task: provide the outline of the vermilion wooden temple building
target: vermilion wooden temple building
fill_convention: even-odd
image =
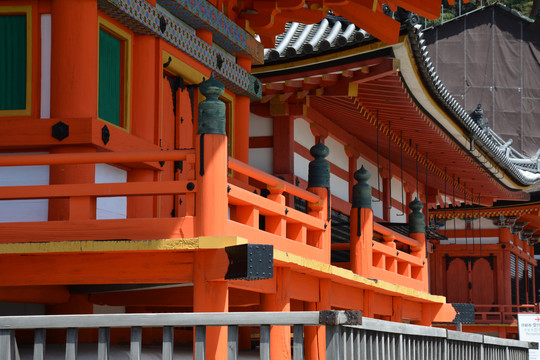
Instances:
[[[438,17],[440,1],[393,0],[384,6],[377,2],[268,1],[98,0],[20,0],[0,3],[0,166],[0,312],[9,315],[118,312],[281,311],[339,309],[362,310],[364,316],[426,325],[461,322],[454,303],[475,303],[479,322],[501,325],[492,328],[504,337],[515,312],[535,307],[533,234],[539,221],[536,204],[501,209],[491,208],[496,200],[528,200],[527,188],[535,183],[534,169],[523,170],[536,159],[513,160],[494,136],[454,100],[437,77],[424,46],[416,15]],[[290,327],[272,328],[273,358],[290,358]],[[227,342],[225,329],[208,329],[207,355],[225,359]],[[325,351],[324,331],[306,329],[306,358],[314,359]],[[191,332],[178,329],[177,341],[191,342]],[[240,337],[249,347],[250,329],[240,329]],[[117,343],[124,341],[121,333],[111,333]],[[96,341],[90,331],[80,341]],[[465,330],[487,332],[473,325]]]

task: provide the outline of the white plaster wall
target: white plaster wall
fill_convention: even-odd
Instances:
[[[326,160],[327,160],[335,165],[348,172],[349,170],[349,159],[345,151],[344,146],[332,137],[328,136],[325,140],[325,144],[329,149],[329,154]]]
[[[383,205],[382,201],[378,201],[376,197],[372,197],[372,208],[374,216],[375,216],[381,219],[383,218]]]
[[[273,118],[262,117],[254,113],[250,113],[249,134],[250,137],[273,136]]]
[[[394,207],[393,206],[390,210],[390,222],[399,223],[406,223],[406,216],[402,211],[402,209],[397,209]],[[405,211],[407,210],[406,208]]]
[[[308,174],[309,160],[303,157],[297,153],[294,153],[294,174],[300,178],[305,180],[306,182],[308,179]]]
[[[330,177],[330,186],[331,194],[347,202],[349,202],[348,186],[348,182],[333,174],[331,174]]]
[[[40,114],[41,118],[50,118],[50,93],[51,71],[51,14],[42,14],[41,17],[41,99]]]
[[[256,167],[258,169],[273,175],[273,148],[253,148],[249,150],[249,165]]]
[[[472,220],[471,228],[477,230],[481,228],[482,230],[495,229],[499,229],[490,219],[484,218],[479,219]],[[457,230],[462,230],[466,228],[464,220],[460,219],[455,220],[455,228],[454,225],[454,219],[449,219],[451,220],[446,221],[446,230],[453,230],[454,228]],[[451,208],[450,210],[446,210],[450,213],[452,212]]]
[[[127,216],[127,197],[97,197],[96,215],[96,219],[125,219]],[[105,164],[96,164],[95,171],[95,183],[123,183],[127,181],[127,171]]]
[[[391,197],[401,203],[403,198],[403,202],[406,202],[406,195],[404,189],[403,190],[403,195],[402,192],[402,184],[400,180],[395,178],[392,178],[391,183],[392,186]]]
[[[296,118],[294,121],[294,139],[296,142],[309,149],[315,144],[315,137],[312,133],[310,127],[310,123],[302,118]]]
[[[481,222],[480,224],[482,229],[498,229],[498,226],[495,225],[492,220],[485,218],[480,218]],[[475,224],[475,228],[478,228],[479,222],[479,220],[476,220]]]
[[[454,222],[454,219],[449,219],[451,220],[446,221],[445,227],[441,228],[443,229],[450,230],[455,230],[453,229],[460,230],[465,229],[466,227],[465,221],[461,219],[456,218]],[[455,227],[454,225],[455,223]]]
[[[48,221],[48,199],[33,199],[29,200],[0,200],[0,222],[23,222],[44,221]],[[49,166],[42,165],[40,166],[14,166],[0,167],[0,186],[20,186],[49,185]],[[0,154],[1,155],[19,155],[15,153]]]

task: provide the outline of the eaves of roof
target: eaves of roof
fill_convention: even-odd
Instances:
[[[535,183],[524,176],[520,170],[511,162],[497,143],[492,140],[488,134],[481,128],[477,124],[446,88],[444,84],[440,81],[424,44],[423,35],[421,31],[421,26],[410,27],[408,36],[418,69],[423,82],[433,97],[437,100],[439,104],[470,137],[474,141],[474,145],[481,149],[516,182],[519,186],[529,186]],[[472,156],[479,158],[480,156],[473,151],[469,151]]]
[[[438,121],[436,116],[429,109],[425,109],[439,126],[449,134],[465,150],[494,177],[506,187],[510,189],[523,189],[537,182],[526,177],[509,159],[500,145],[492,139],[490,135],[477,125],[465,110],[452,96],[438,77],[425,46],[420,24],[413,27],[409,25],[402,28],[403,32],[407,34],[408,41],[411,50],[403,52],[404,46],[402,41],[392,47],[394,54],[401,56],[413,56],[414,67],[413,72],[417,72],[425,89],[443,111],[445,115],[437,117],[450,118],[452,124],[448,121]],[[274,65],[280,64],[278,73],[286,72],[287,64],[301,60],[330,55],[373,43],[374,47],[379,41],[360,29],[355,28],[343,18],[334,17],[313,25],[306,25],[295,23],[289,23],[286,28],[286,32],[276,38],[276,49],[265,49],[265,65],[261,69],[264,74],[264,68],[270,68]],[[420,95],[417,89],[410,89],[414,98],[425,94]],[[456,135],[455,126],[460,128],[461,135]],[[499,167],[509,176],[507,177],[499,173]],[[395,53],[402,51],[400,55]]]

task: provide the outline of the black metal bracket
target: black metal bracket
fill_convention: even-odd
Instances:
[[[452,323],[456,323],[473,324],[475,321],[475,313],[474,304],[460,303],[452,303],[452,305],[456,311],[456,315]]]
[[[102,140],[105,145],[109,142],[110,138],[110,132],[106,124],[102,128]]]
[[[58,122],[52,126],[52,137],[53,137],[59,141],[61,141],[69,136],[69,125],[66,124],[61,121]]]
[[[229,266],[224,279],[231,280],[246,280],[250,281],[254,280],[269,279],[273,278],[273,245],[244,244],[235,246],[227,247],[225,249],[229,259]]]

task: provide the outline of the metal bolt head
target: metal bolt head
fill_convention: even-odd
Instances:
[[[65,124],[61,120],[54,125],[52,127],[52,137],[53,137],[59,141],[61,141],[67,137],[69,136],[69,125]]]

